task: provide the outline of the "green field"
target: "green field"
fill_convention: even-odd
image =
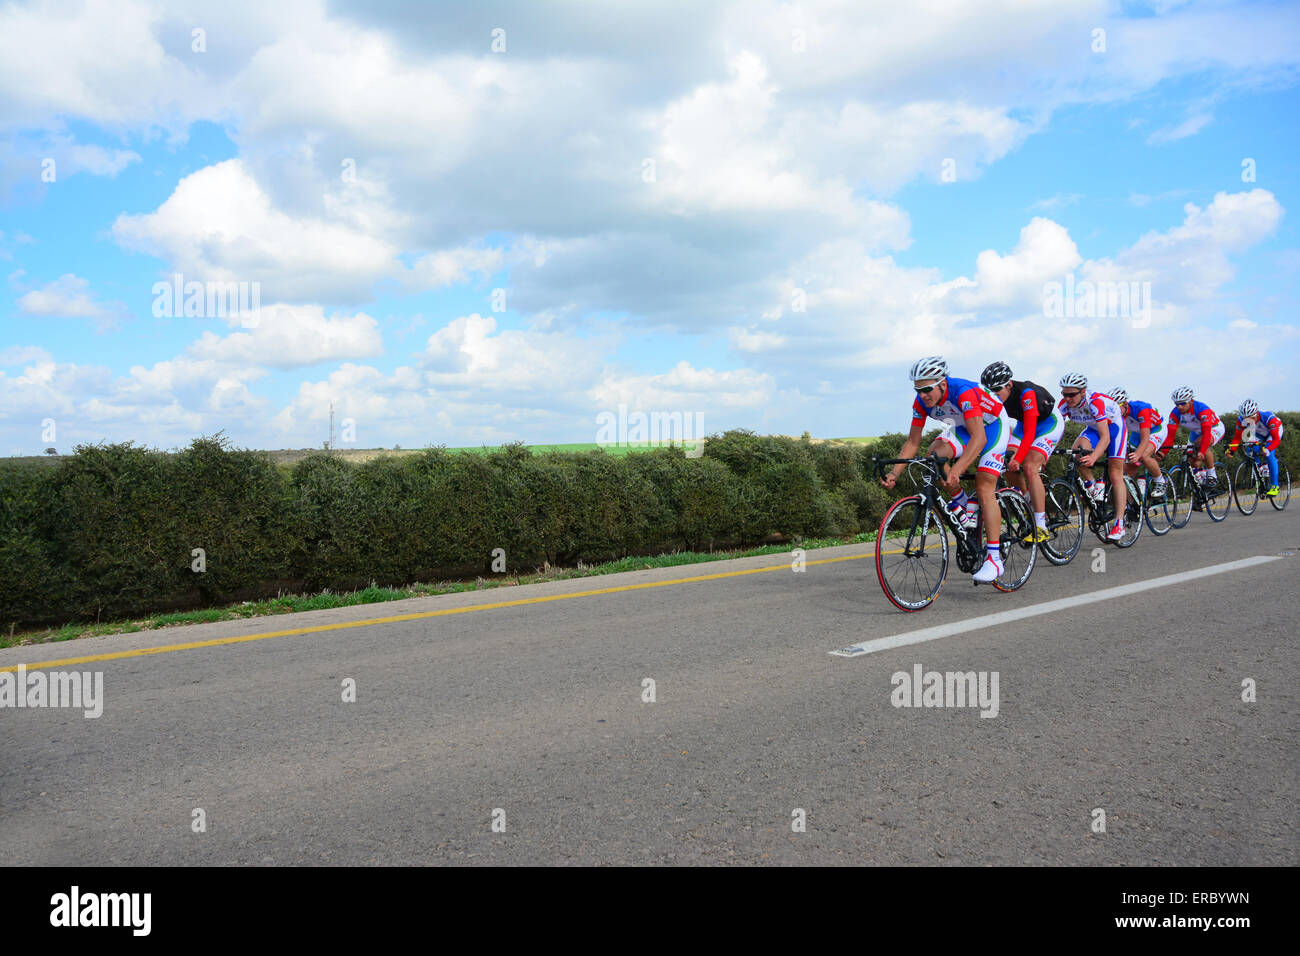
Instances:
[[[631,443],[620,445],[601,445],[593,443],[580,443],[527,445],[535,453],[557,452],[566,453],[585,453],[602,447],[606,454],[619,456],[660,447],[668,447],[669,442],[653,445],[649,443]],[[392,449],[376,448],[366,449],[342,447],[334,449],[334,454],[352,462],[359,463],[386,456],[402,456],[420,453],[423,449]],[[281,465],[292,465],[311,454],[322,452],[320,448],[310,449],[288,449],[268,450],[274,461]],[[30,464],[35,463],[52,465],[60,461],[58,456],[16,456],[2,460],[9,464]],[[498,450],[501,446],[480,446],[447,447],[450,452],[482,454]],[[847,437],[827,439],[811,439],[816,442],[828,441],[838,443],[866,444],[875,441],[874,437]],[[690,440],[676,443],[689,451],[696,450],[701,441]]]

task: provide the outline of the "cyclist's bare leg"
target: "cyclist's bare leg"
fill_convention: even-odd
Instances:
[[[1151,477],[1158,480],[1161,476],[1161,472],[1159,463],[1155,457],[1154,449],[1148,442],[1145,446],[1146,450],[1146,456],[1139,459],[1146,468]]]
[[[1127,490],[1124,480],[1123,457],[1109,459],[1108,466],[1108,472],[1113,490],[1115,506],[1116,523],[1122,523],[1127,505]]]
[[[1030,450],[1021,466],[1020,472],[1023,476],[1021,488],[1026,486],[1034,514],[1044,513],[1046,509],[1045,500],[1045,490],[1041,477],[1041,470],[1046,464],[1046,459],[1042,452],[1035,448]]]
[[[1002,519],[1001,511],[996,499],[996,488],[997,476],[983,471],[978,471],[975,478],[976,496],[980,504],[981,518],[986,536],[989,541],[997,540],[1000,535]]]
[[[1092,451],[1092,445],[1082,433],[1074,442],[1072,449],[1080,449],[1086,453]],[[1079,463],[1078,470],[1081,476],[1087,481],[1093,481],[1093,475],[1091,467]]]
[[[1027,483],[1025,466],[1028,461],[1028,455],[1026,462],[1022,464],[1020,468],[1013,470],[1007,466],[1003,476],[1010,485],[1019,489],[1028,496],[1032,497],[1032,485]],[[1008,446],[1005,455],[1005,460],[1009,465],[1015,458],[1018,453],[1020,446]],[[1030,456],[1035,453],[1031,449]]]

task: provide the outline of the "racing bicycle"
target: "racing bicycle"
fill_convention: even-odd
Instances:
[[[1197,444],[1193,443],[1171,446],[1176,449],[1181,448],[1185,453],[1184,461],[1169,468],[1167,472],[1167,495],[1174,499],[1178,511],[1170,517],[1173,528],[1182,528],[1189,522],[1193,511],[1203,511],[1215,522],[1223,522],[1230,510],[1233,497],[1233,486],[1229,472],[1223,463],[1216,461],[1212,474],[1204,481],[1197,479],[1192,461]]]
[[[1068,564],[1080,550],[1086,507],[1086,519],[1089,529],[1104,543],[1113,543],[1122,548],[1132,547],[1140,535],[1145,513],[1150,507],[1165,508],[1164,502],[1151,502],[1130,476],[1124,477],[1128,498],[1125,511],[1125,535],[1119,541],[1111,542],[1106,538],[1115,517],[1113,490],[1108,476],[1102,483],[1103,491],[1101,498],[1094,499],[1089,493],[1078,470],[1079,461],[1090,453],[1078,449],[1056,452],[1065,456],[1068,465],[1065,474],[1046,483],[1046,520],[1051,539],[1040,544],[1049,562],[1058,565]],[[1163,514],[1158,523],[1167,531]],[[1154,491],[1149,485],[1146,492]]]
[[[1261,442],[1244,442],[1242,446],[1243,460],[1237,467],[1233,480],[1233,496],[1238,510],[1244,515],[1250,515],[1255,511],[1261,498],[1267,497],[1266,493],[1271,484],[1268,466],[1260,452]],[[1281,511],[1285,509],[1290,497],[1289,471],[1279,459],[1278,466],[1278,481],[1279,495],[1267,498],[1275,509]]]
[[[963,573],[974,574],[985,561],[986,538],[981,519],[974,528],[965,528],[950,511],[947,500],[939,491],[944,479],[944,459],[934,455],[921,458],[897,459],[872,458],[877,475],[883,478],[884,468],[903,463],[919,492],[896,501],[885,513],[876,540],[876,567],[881,588],[896,607],[909,612],[922,610],[934,601],[944,584],[952,556]],[[1000,591],[1015,591],[1025,584],[1033,570],[1037,553],[1034,545],[1021,542],[1033,529],[1033,517],[1017,490],[1006,488],[994,492],[1003,517],[999,537],[1004,573],[992,583]]]

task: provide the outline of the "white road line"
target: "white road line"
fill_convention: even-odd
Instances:
[[[1246,568],[1281,559],[1281,556],[1258,556],[1185,572],[1166,576],[1021,608],[862,642],[828,652],[834,656],[857,657],[894,648],[931,641],[1030,617],[1051,613],[1091,603],[1122,597],[1140,592]]]

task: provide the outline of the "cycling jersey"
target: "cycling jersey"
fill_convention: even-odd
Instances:
[[[1133,400],[1128,401],[1129,410],[1125,421],[1129,430],[1132,434],[1139,434],[1142,427],[1146,427],[1153,433],[1161,429],[1164,420],[1151,404]]]
[[[1160,449],[1165,435],[1162,418],[1151,404],[1132,400],[1128,402],[1129,409],[1126,419],[1128,446],[1140,452],[1141,429],[1145,427],[1149,429],[1147,441],[1151,444],[1153,450]]]
[[[1032,420],[1040,421],[1047,418],[1053,411],[1055,400],[1045,388],[1028,381],[1020,382],[1010,381],[1011,390],[1005,404],[1007,416],[1026,424],[1027,429]]]
[[[984,424],[988,425],[1001,420],[1004,415],[1004,406],[998,399],[973,382],[949,376],[945,380],[946,388],[945,401],[928,410],[918,395],[914,400],[912,412],[912,425],[922,424],[927,416],[950,426],[963,426],[966,418],[980,415]]]
[[[1123,419],[1117,405],[1113,399],[1099,392],[1093,392],[1077,407],[1072,406],[1067,402],[1060,403],[1065,415],[1071,421],[1090,425],[1104,420],[1112,425],[1122,423]]]
[[[1010,437],[1007,450],[1017,463],[1023,464],[1030,450],[1037,450],[1048,460],[1064,432],[1065,420],[1056,410],[1038,422],[1035,432],[1029,441],[1025,441],[1025,422],[1015,422]]]
[[[1280,445],[1284,429],[1280,418],[1273,413],[1261,410],[1258,414],[1258,419],[1248,426],[1244,420],[1239,419],[1229,447],[1235,449],[1239,445],[1245,430],[1249,427],[1253,434],[1253,440],[1257,440],[1262,442],[1266,451],[1271,453],[1277,449]]]
[[[1011,390],[1005,404],[1006,414],[1017,423],[1012,440],[1017,441],[1025,433],[1036,437],[1039,432],[1039,425],[1051,416],[1054,406],[1054,400],[1048,391],[1040,386],[1028,381],[1013,381],[1009,382]],[[1015,457],[1018,462],[1023,463],[1031,446],[1024,443]]]
[[[1173,445],[1180,425],[1189,429],[1190,442],[1200,441],[1199,455],[1204,456],[1209,447],[1223,437],[1225,428],[1215,412],[1207,405],[1198,401],[1193,401],[1191,411],[1182,414],[1176,405],[1171,411],[1167,420],[1168,427],[1162,450]]]

